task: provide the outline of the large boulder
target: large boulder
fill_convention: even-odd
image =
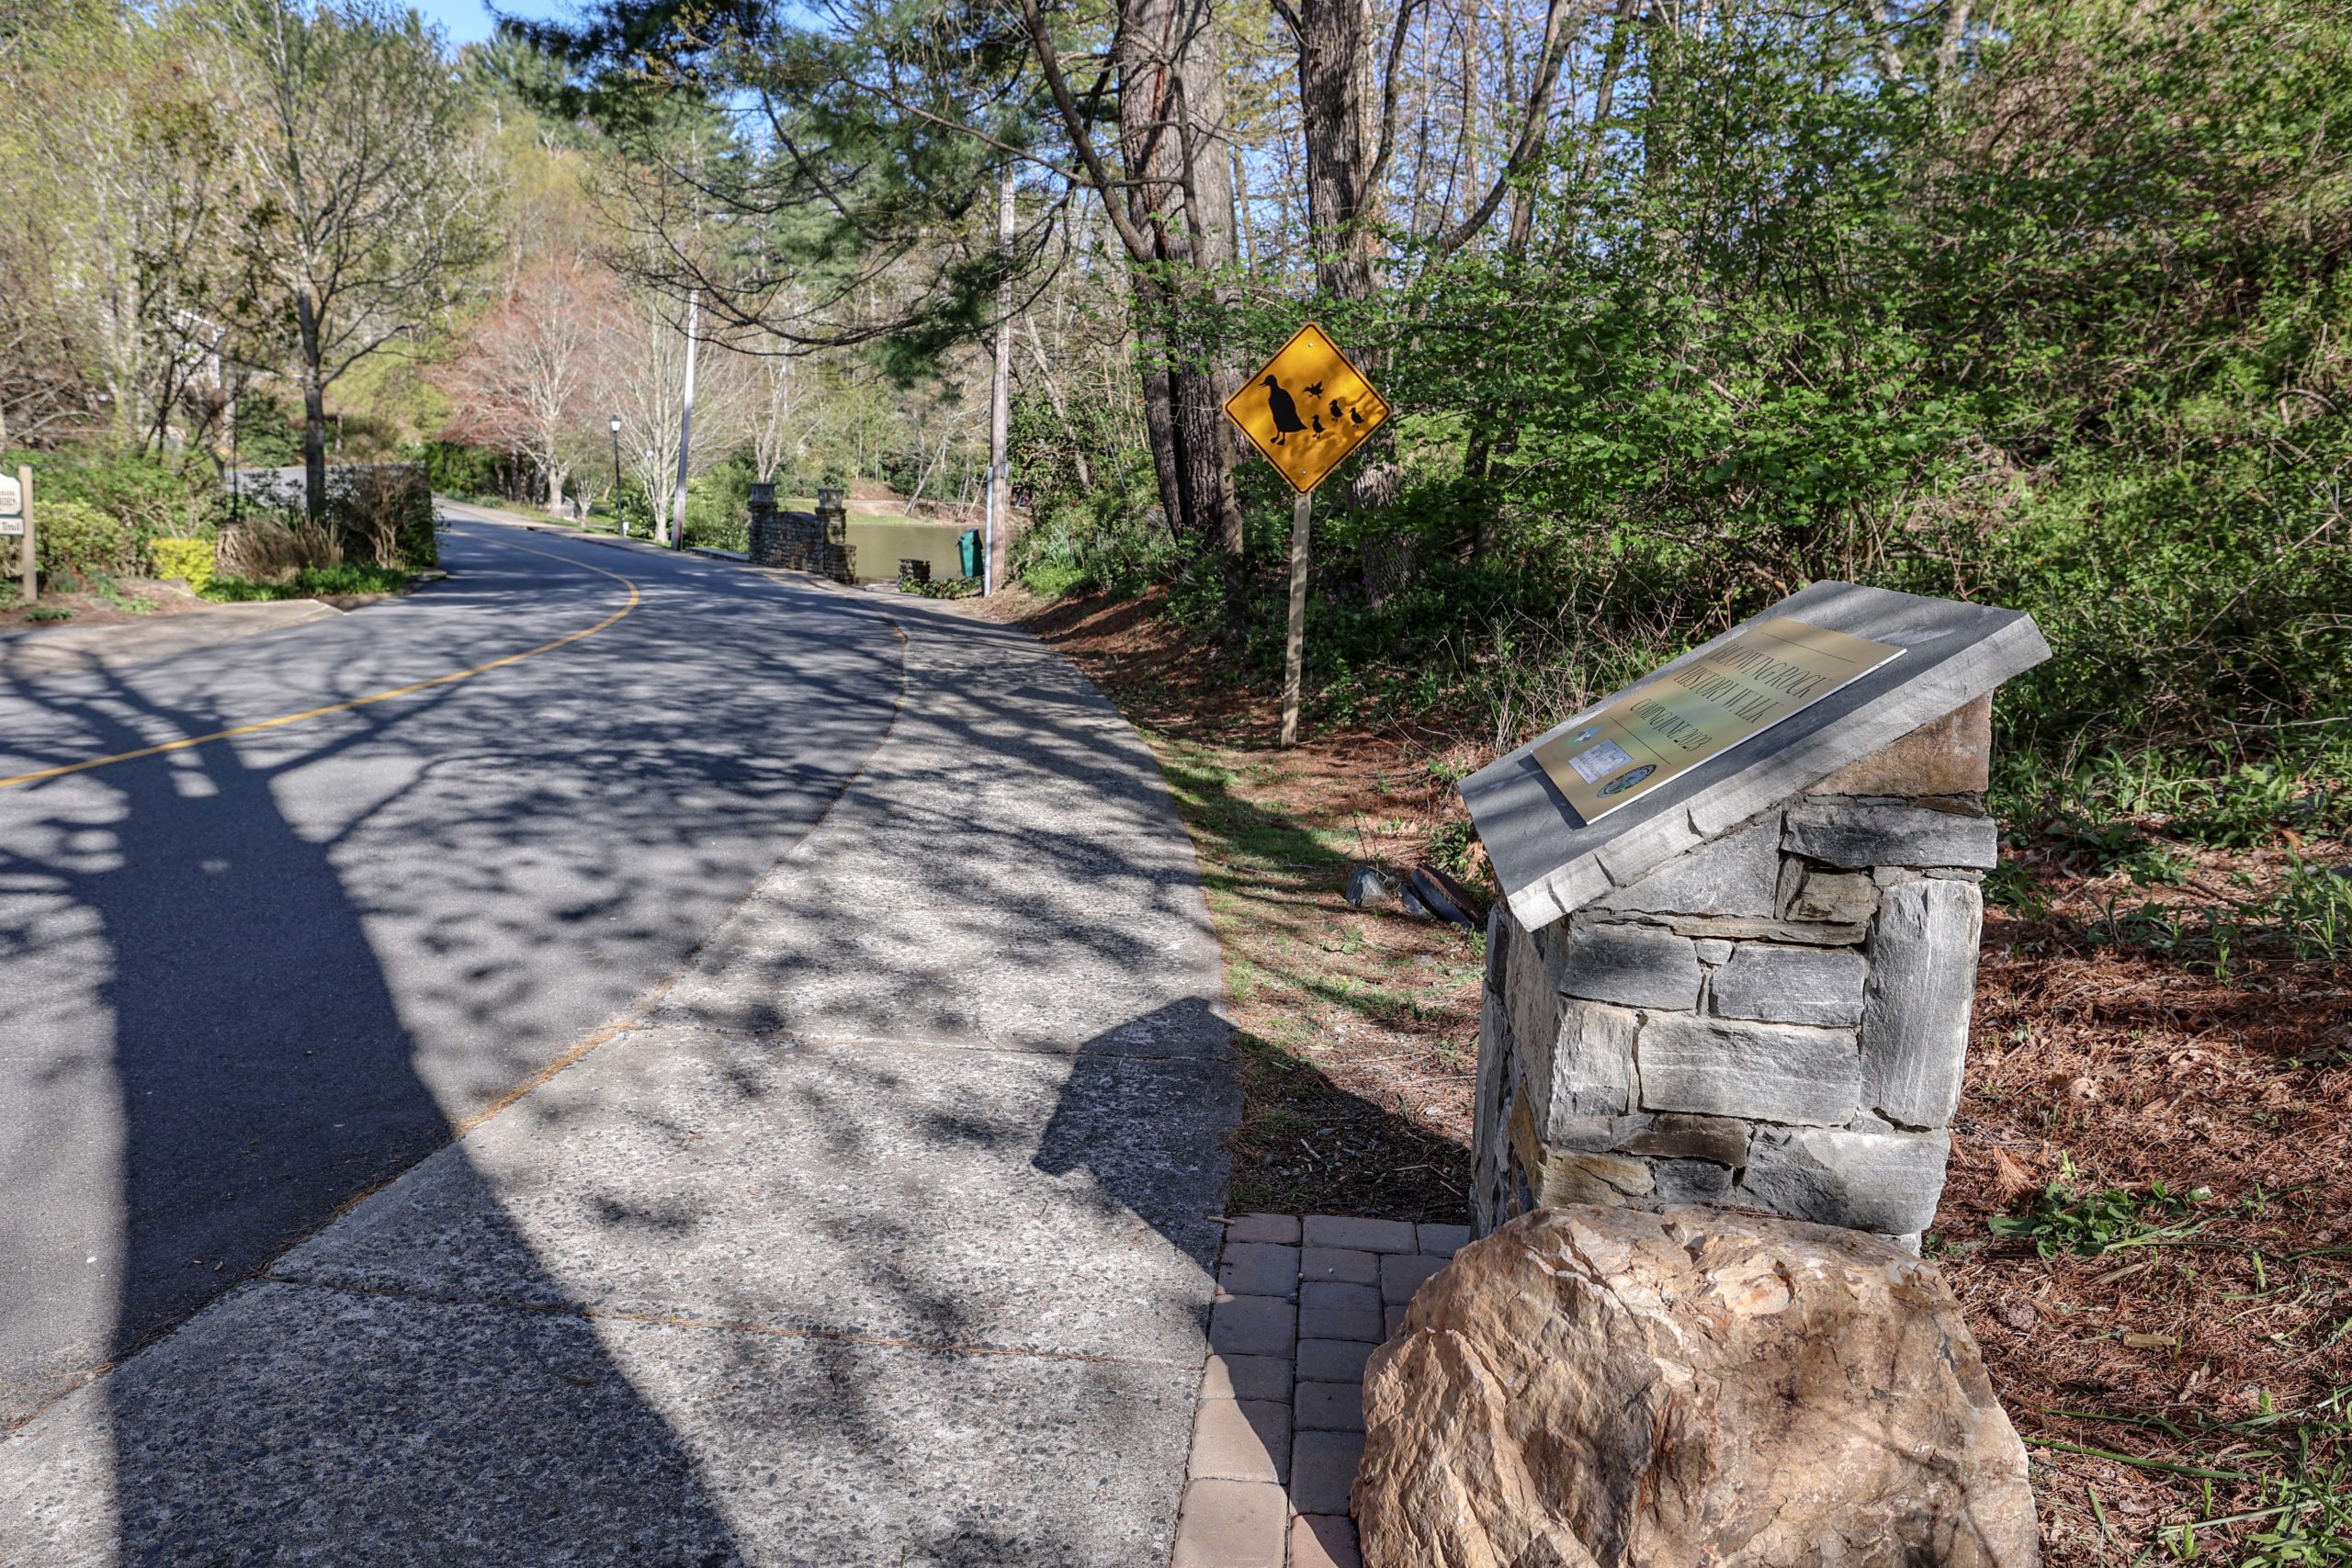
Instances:
[[[1466,1248],[1419,1291],[1399,1335],[1372,1358],[1363,1386],[1367,1439],[1354,1495],[1366,1568],[1679,1568],[1980,1565],[2018,1568],[2038,1562],[2037,1526],[2023,1448],[1998,1404],[1954,1298],[1935,1268],[1863,1233],[1706,1208],[1654,1212],[1574,1206],[1533,1211]]]

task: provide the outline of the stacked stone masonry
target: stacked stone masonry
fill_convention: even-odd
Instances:
[[[1983,806],[1989,754],[1989,699],[1981,698],[1533,933],[1498,905],[1491,919],[1483,1008],[1473,1195],[1480,1235],[1531,1208],[1563,1203],[1653,1206],[1692,1201],[1735,1204],[1878,1234],[1915,1247],[1939,1199],[1964,1062],[1982,915],[1981,878],[1996,863],[1998,830]]]

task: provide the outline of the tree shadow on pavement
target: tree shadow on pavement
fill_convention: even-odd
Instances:
[[[24,1046],[46,1052],[36,1120],[12,1137],[6,1190],[58,1203],[62,1224],[9,1230],[10,1274],[44,1276],[53,1288],[12,1295],[6,1332],[8,1415],[19,1420],[107,1363],[120,1363],[12,1444],[13,1469],[49,1472],[0,1536],[0,1555],[61,1562],[104,1555],[110,1536],[126,1562],[448,1561],[475,1552],[551,1562],[595,1540],[592,1559],[702,1564],[734,1561],[729,1530],[681,1443],[611,1361],[585,1321],[385,1297],[336,1299],[253,1276],[348,1201],[452,1140],[455,1129],[415,1068],[415,1045],[341,874],[322,844],[288,821],[271,786],[287,765],[251,766],[235,747],[216,744],[119,764],[51,797],[47,818],[15,829],[0,872],[28,915],[7,920],[10,964],[48,974],[37,1017],[0,1021]],[[197,734],[212,726],[108,680],[92,695],[47,699],[100,751],[135,750],[160,726]],[[575,1463],[583,1440],[633,1456],[627,1471]],[[110,1499],[62,1480],[111,1475]],[[373,722],[301,761],[382,733]],[[125,1358],[183,1322],[187,1329],[135,1361]],[[426,696],[399,717],[412,722],[444,700]]]

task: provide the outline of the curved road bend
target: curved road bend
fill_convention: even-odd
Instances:
[[[0,788],[0,1431],[193,1312],[531,1081],[668,977],[825,808],[889,728],[902,676],[897,633],[858,602],[695,560],[509,526],[447,506],[447,582],[340,617],[127,669],[0,685],[0,780],[338,705],[568,641],[466,678],[197,745]]]

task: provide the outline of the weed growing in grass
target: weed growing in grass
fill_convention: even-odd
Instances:
[[[2190,1217],[2212,1194],[2203,1187],[2175,1194],[2161,1181],[2153,1181],[2144,1192],[2114,1188],[2087,1192],[2077,1190],[2075,1169],[2069,1156],[2062,1159],[2062,1169],[2024,1214],[1993,1216],[1988,1226],[1998,1236],[2030,1240],[2041,1257],[2050,1259],[2068,1251],[2082,1257],[2098,1257],[2120,1248],[2182,1240],[2197,1232],[2213,1216]]]

